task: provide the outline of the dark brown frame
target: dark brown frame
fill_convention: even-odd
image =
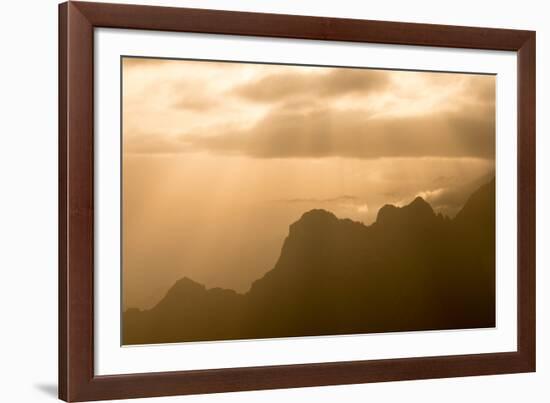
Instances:
[[[59,398],[70,402],[79,401],[253,390],[480,375],[528,372],[535,371],[535,95],[535,32],[527,31],[343,19],[176,8],[72,2],[59,5]],[[93,87],[94,45],[93,32],[95,27],[102,27],[308,39],[516,51],[518,55],[518,289],[518,348],[516,352],[292,365],[103,376],[94,376],[94,289],[94,206]]]

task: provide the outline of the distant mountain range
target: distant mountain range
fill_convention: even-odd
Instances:
[[[240,339],[247,339],[427,330],[495,327],[495,183],[494,179],[473,193],[454,219],[435,214],[430,205],[420,197],[400,208],[388,204],[379,210],[376,222],[369,226],[347,219],[340,219],[326,210],[310,210],[291,226],[277,263],[244,294],[221,288],[208,289],[188,278],[177,281],[158,304],[149,310],[128,309],[123,316],[123,345]]]

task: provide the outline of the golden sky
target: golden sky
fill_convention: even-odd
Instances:
[[[473,190],[495,173],[495,76],[481,75],[173,60],[123,58],[123,234],[124,306],[146,308],[157,302],[177,279],[186,276],[209,287],[219,286],[243,292],[274,265],[290,224],[311,208],[323,208],[343,217],[370,224],[375,220],[378,209],[385,204],[403,205],[421,195],[439,212],[453,216]]]

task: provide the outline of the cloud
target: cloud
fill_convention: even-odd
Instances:
[[[434,184],[436,186],[441,186],[418,192],[416,195],[424,198],[437,211],[452,217],[463,207],[472,193],[483,185],[489,182],[495,175],[494,169],[475,179],[465,183],[459,178],[437,178]]]
[[[382,90],[390,84],[390,76],[383,70],[351,69],[346,68],[332,69],[322,73],[300,72],[291,72],[288,68],[283,72],[270,74],[246,83],[231,90],[231,93],[251,101],[269,103],[273,102],[286,101],[299,98],[317,99],[321,98],[342,96],[355,93],[366,95]]]
[[[286,109],[275,109],[251,128],[214,134],[187,135],[182,137],[193,148],[214,153],[243,155],[256,158],[304,158],[339,157],[362,158],[402,157],[459,157],[494,158],[495,148],[494,139],[495,127],[494,116],[490,114],[480,114],[473,110],[456,112],[452,111],[416,116],[376,118],[366,116],[362,111],[319,108],[307,113],[290,111]]]
[[[354,202],[361,199],[357,197],[352,195],[343,195],[339,196],[330,198],[302,198],[286,199],[276,200],[277,202],[292,203],[321,203],[344,202]]]
[[[259,65],[232,63],[182,62],[153,59],[125,59],[125,65],[154,66],[161,64],[173,67],[161,69],[167,74],[140,74],[132,79],[143,88],[125,97],[125,151],[131,153],[154,154],[202,152],[224,155],[236,155],[254,158],[312,158],[335,157],[367,159],[399,157],[495,158],[495,80],[493,76],[360,69]],[[142,84],[147,77],[148,85]]]
[[[195,95],[191,97],[183,97],[173,104],[173,108],[174,107],[181,110],[190,110],[196,112],[208,111],[217,106],[218,105],[218,101],[214,99]]]
[[[352,195],[342,195],[329,198],[299,198],[275,200],[275,202],[293,205],[307,205],[306,209],[323,207],[342,217],[354,217],[363,219],[369,212],[368,204],[362,198]]]
[[[124,135],[124,154],[174,154],[192,151],[190,147],[178,137],[167,136],[154,133],[149,134],[134,134],[130,136]]]
[[[494,76],[480,75],[470,75],[467,79],[463,80],[463,94],[468,98],[468,102],[480,105],[483,105],[494,108],[496,97],[496,89]]]
[[[125,69],[130,68],[142,68],[144,67],[149,68],[160,67],[158,66],[169,65],[174,62],[169,59],[156,58],[136,57],[129,57],[127,56],[122,58],[122,62]]]

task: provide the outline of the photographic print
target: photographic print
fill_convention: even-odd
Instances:
[[[495,75],[358,68],[122,57],[122,345],[129,345],[478,328],[495,328]]]

